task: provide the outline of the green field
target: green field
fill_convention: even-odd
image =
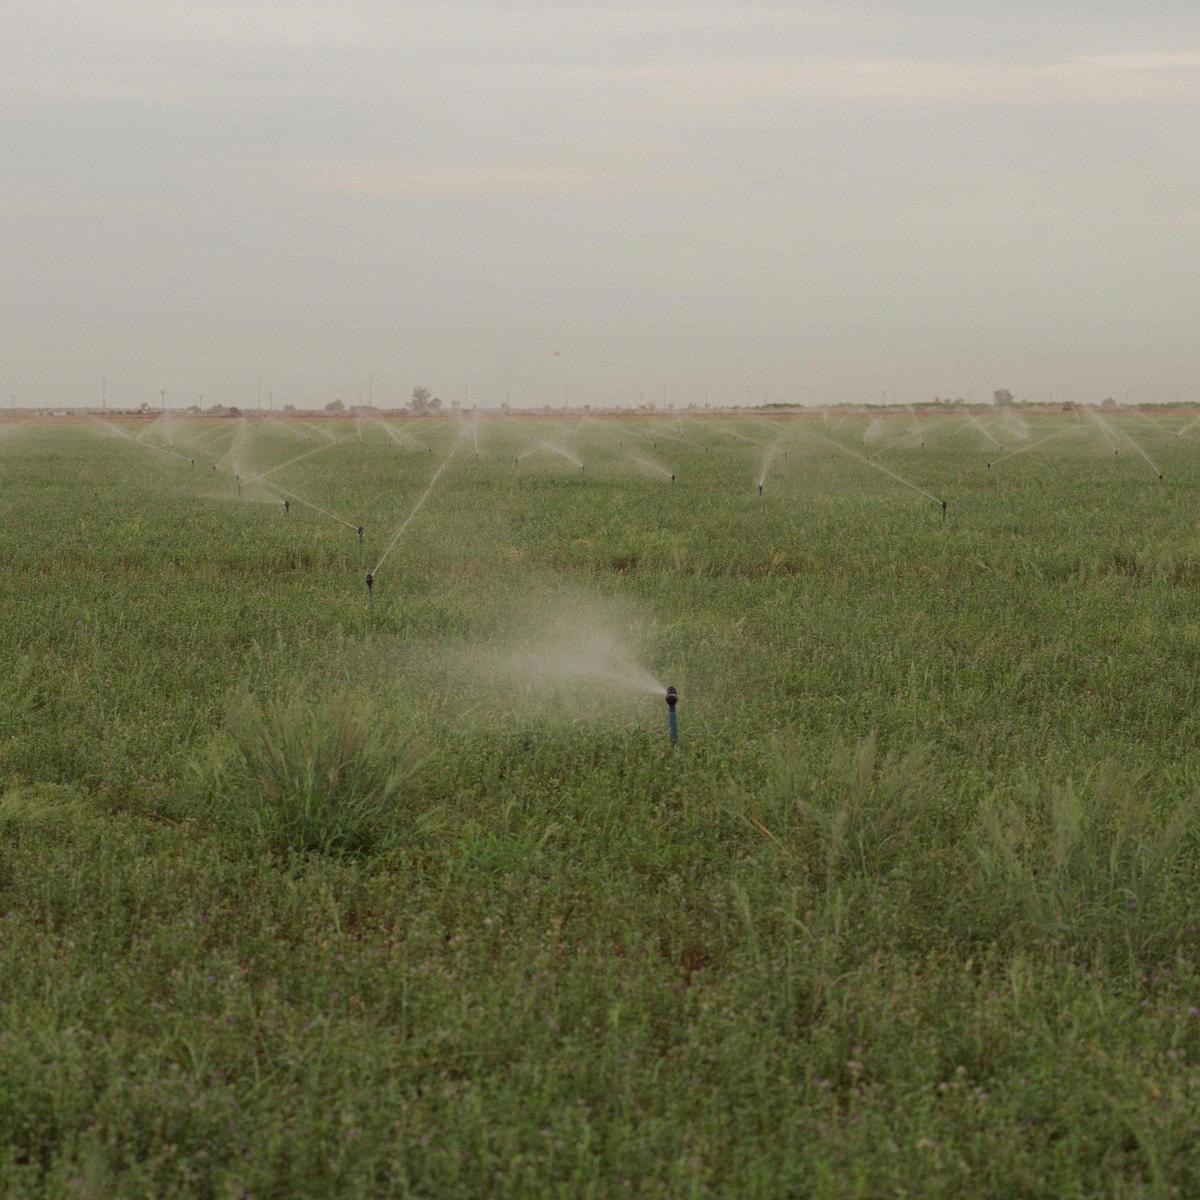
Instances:
[[[408,419],[402,421],[52,420],[0,424],[0,1192],[5,1197],[570,1197],[1193,1196],[1200,1193],[1200,714],[1197,710],[1200,446],[1188,414],[1124,412],[1098,423],[1077,413],[986,415],[871,416]],[[666,704],[644,677],[679,687],[680,744],[668,746]]]

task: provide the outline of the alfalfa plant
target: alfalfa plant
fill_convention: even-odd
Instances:
[[[281,855],[304,853],[358,857],[388,848],[403,834],[405,796],[413,780],[417,765],[410,738],[390,732],[386,738],[362,707],[343,695],[323,704],[296,697],[286,700],[262,701],[242,691],[229,704],[222,738],[200,770],[207,816],[229,834]]]

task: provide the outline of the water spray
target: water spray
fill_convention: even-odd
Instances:
[[[665,698],[669,712],[669,739],[672,746],[676,745],[678,740],[678,729],[676,707],[678,699],[677,687],[669,686],[666,691]]]

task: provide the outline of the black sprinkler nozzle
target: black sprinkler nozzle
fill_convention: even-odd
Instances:
[[[675,686],[669,686],[666,691],[665,699],[669,709],[674,710],[678,701],[678,694]]]
[[[677,689],[673,686],[668,686],[665,697],[669,712],[669,740],[672,747],[677,744],[678,736],[678,729],[676,707],[678,700]]]
[[[365,577],[366,585],[369,593],[373,590],[374,576],[372,572],[368,572]]]
[[[763,494],[763,484],[759,483],[757,486],[758,491],[758,495],[761,497]]]
[[[290,501],[287,499],[283,499],[283,506],[285,510],[285,516],[290,512]]]
[[[673,487],[676,481],[676,477],[674,473],[672,473],[670,479],[671,477],[671,482]]]
[[[947,501],[943,500],[941,501],[942,517],[942,523],[944,524],[946,520],[947,510]]]
[[[364,527],[360,525],[357,527],[357,531],[359,544],[362,544],[364,539]]]

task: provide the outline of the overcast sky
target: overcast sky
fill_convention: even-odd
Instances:
[[[421,382],[449,401],[560,401],[698,400],[917,400],[1010,388],[1019,396],[1200,398],[1200,4],[1094,0],[845,0],[825,5],[744,0],[618,3],[337,0],[0,0],[0,389],[38,402],[97,399],[105,375],[111,402],[223,400],[254,405],[258,378],[279,404],[358,398],[373,374],[376,402],[394,403]]]

